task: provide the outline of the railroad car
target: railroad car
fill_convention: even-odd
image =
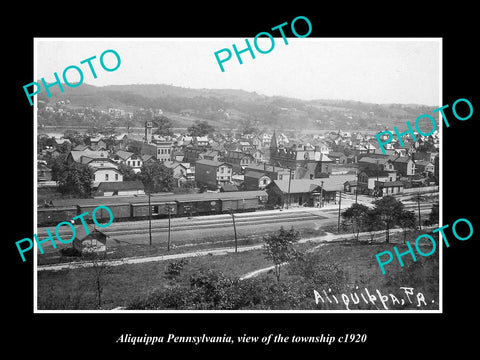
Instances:
[[[159,218],[168,216],[169,209],[171,216],[177,216],[177,202],[169,199],[165,199],[161,200],[152,198],[150,199],[151,213],[152,218]],[[132,202],[131,207],[132,219],[138,220],[148,218],[149,215],[148,205],[149,207],[148,198],[141,201],[143,202]]]
[[[178,207],[178,212],[180,216],[191,216],[200,215],[217,214],[221,212],[221,203],[219,199],[213,198],[209,198],[205,197],[198,199],[187,199],[181,198],[176,200]]]
[[[77,215],[78,211],[77,207],[73,205],[74,206],[60,207],[53,207],[37,208],[37,224],[44,226],[56,225],[61,222],[66,221],[71,221],[73,217]]]
[[[78,215],[87,212],[89,213],[84,217],[88,222],[92,222],[92,213],[95,208],[100,205],[106,205],[111,210],[113,217],[115,221],[121,221],[128,220],[132,217],[131,210],[131,204],[127,202],[128,203],[115,203],[107,204],[96,201],[95,202],[77,205],[78,209]],[[103,223],[103,220],[107,221],[110,219],[110,215],[108,214],[107,210],[103,209],[96,210],[95,217],[99,223]],[[80,222],[80,219],[76,220]]]
[[[155,194],[150,196],[150,202],[152,218],[167,218],[170,210],[170,216],[190,216],[249,211],[255,211],[264,207],[268,194],[264,191],[241,191],[239,192],[180,194]],[[92,221],[92,210],[101,205],[108,206],[112,213],[115,221],[143,220],[149,218],[149,198],[146,194],[138,196],[131,196],[105,197],[90,199],[58,199],[52,201],[53,207],[37,209],[38,226],[45,226],[55,225],[62,221],[69,221],[74,217],[88,211],[88,215],[84,217],[88,223]],[[100,222],[104,219],[109,219],[109,215],[106,210],[101,209],[96,212],[96,219]],[[77,223],[82,222],[78,218]]]

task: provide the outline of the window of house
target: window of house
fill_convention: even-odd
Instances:
[[[119,177],[118,178],[118,174],[115,174],[115,180],[118,181]]]
[[[105,181],[108,181],[109,179],[109,174],[105,174]]]

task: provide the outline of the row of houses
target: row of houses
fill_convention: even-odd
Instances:
[[[282,134],[253,134],[236,139],[220,134],[193,137],[180,134],[172,136],[161,136],[153,133],[153,123],[146,121],[144,134],[126,134],[107,139],[100,136],[91,137],[88,145],[78,145],[69,152],[67,161],[87,164],[93,168],[95,173],[94,184],[123,182],[123,177],[118,168],[121,163],[131,167],[135,173],[141,172],[142,165],[150,161],[159,161],[172,170],[178,186],[191,181],[201,188],[214,191],[251,190],[265,189],[274,182],[305,180],[328,183],[335,166],[350,165],[356,170],[342,183],[343,191],[360,191],[364,193],[380,192],[388,193],[401,191],[401,177],[410,177],[420,173],[431,173],[435,171],[434,160],[438,153],[425,154],[413,151],[411,156],[408,152],[389,149],[390,154],[384,155],[373,145],[372,138],[355,133],[350,134],[345,132],[329,133],[322,137],[310,137],[311,142],[296,143]],[[48,168],[43,164],[39,168],[39,179],[47,178]],[[55,153],[53,149],[45,149],[49,156],[54,157]],[[305,202],[304,197],[297,199],[300,204]],[[123,186],[117,185],[118,191]]]

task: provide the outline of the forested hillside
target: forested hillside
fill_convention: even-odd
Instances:
[[[374,104],[345,100],[315,100],[309,101],[277,96],[267,96],[247,91],[231,89],[192,89],[160,84],[152,85],[119,85],[99,87],[83,84],[76,88],[65,87],[62,94],[57,86],[51,88],[52,98],[48,98],[44,91],[38,96],[40,108],[49,105],[66,109],[71,113],[79,112],[84,113],[85,107],[92,111],[107,112],[109,108],[121,109],[134,115],[127,120],[130,126],[141,126],[142,117],[134,116],[145,109],[159,109],[173,121],[174,126],[179,127],[189,126],[192,121],[197,119],[206,120],[218,128],[236,128],[239,122],[246,121],[259,124],[263,127],[293,129],[331,129],[378,130],[388,127],[397,126],[401,129],[407,120],[412,121],[419,115],[430,112],[434,107],[411,104]],[[68,125],[69,120],[64,116],[53,118],[53,116],[39,116],[39,124],[54,125]],[[118,118],[109,119],[110,125],[126,126],[127,119]],[[88,119],[79,115],[74,122],[79,125],[87,125]]]

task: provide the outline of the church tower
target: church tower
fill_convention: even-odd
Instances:
[[[276,131],[274,130],[272,138],[270,144],[270,149],[269,147],[270,153],[270,164],[274,165],[275,166],[282,166],[285,152],[283,151],[279,151],[279,148],[277,140]],[[283,146],[280,147],[283,148]]]
[[[274,131],[271,140],[269,149],[270,151],[270,159],[272,162],[274,161],[276,156],[277,156],[278,145],[277,144],[277,139],[275,129]]]

